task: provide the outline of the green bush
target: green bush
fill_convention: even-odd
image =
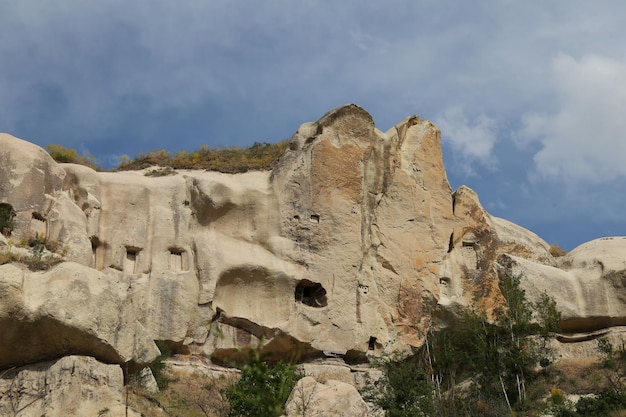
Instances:
[[[269,364],[261,358],[257,350],[250,350],[250,363],[243,366],[240,379],[226,390],[226,395],[230,404],[229,417],[277,417],[281,415],[285,404],[296,383],[302,376],[296,369],[295,364],[280,362],[274,365]]]
[[[611,389],[601,391],[601,392],[594,396],[586,397],[581,398],[575,405],[575,410],[567,409],[559,410],[553,415],[556,417],[605,417],[615,415],[616,412],[626,410],[626,393],[621,393]]]
[[[154,361],[149,366],[156,381],[157,385],[160,390],[165,389],[171,380],[165,375],[164,376],[163,370],[165,366],[165,359],[171,357],[172,353],[170,348],[165,341],[157,341],[155,342],[161,353],[159,357]]]
[[[394,417],[417,417],[434,415],[434,408],[432,394],[432,388],[423,369],[415,363],[402,361],[396,359],[387,358],[375,361],[374,365],[383,371],[383,376],[372,385],[365,387],[361,392],[365,400],[372,403],[381,410],[385,410],[387,416]]]
[[[10,204],[0,203],[0,233],[6,236],[10,236],[14,228],[14,222],[15,212],[13,208]]]

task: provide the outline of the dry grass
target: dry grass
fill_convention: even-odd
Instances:
[[[607,387],[608,380],[607,378],[609,370],[603,367],[599,358],[569,358],[567,359],[562,359],[553,364],[542,378],[544,384],[547,389],[546,395],[549,395],[549,389],[558,389],[567,394],[584,395],[597,392]]]
[[[557,244],[555,243],[550,246],[549,250],[550,254],[554,257],[561,257],[566,255],[567,251],[562,248]]]
[[[171,153],[163,149],[140,154],[132,159],[123,157],[117,170],[139,170],[155,166],[166,167],[173,169],[200,169],[230,173],[246,172],[250,170],[271,170],[288,148],[288,140],[277,143],[256,143],[248,148],[209,149],[206,145],[192,152],[186,151]],[[149,171],[151,176],[170,175],[175,171],[165,171],[161,169]]]
[[[199,371],[174,372],[167,364],[164,373],[171,381],[165,389],[155,394],[150,393],[137,386],[130,386],[129,406],[147,416],[210,417],[224,417],[228,415],[229,406],[223,390],[235,382],[237,378],[235,374],[228,374],[216,376]]]

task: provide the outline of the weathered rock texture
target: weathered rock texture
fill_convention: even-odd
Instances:
[[[0,347],[0,368],[17,366],[60,356],[75,354],[92,355],[106,362],[124,364],[128,362],[131,368],[148,364],[159,354],[150,335],[137,320],[132,299],[128,296],[125,288],[109,279],[102,273],[72,262],[65,262],[46,272],[29,273],[12,264],[0,265],[0,327],[2,331],[2,343]]]
[[[287,402],[285,408],[285,417],[311,416],[312,417],[341,417],[345,416],[358,417],[365,417],[374,415],[362,398],[354,386],[347,383],[334,380],[328,380],[324,382],[317,382],[314,378],[307,376],[298,381]]]
[[[122,394],[124,380],[122,371],[119,366],[102,364],[90,357],[68,356],[55,361],[41,363],[7,371],[0,374],[0,416],[37,416],[56,417],[79,416],[123,416],[140,417],[133,409],[126,410],[124,398]]]
[[[535,234],[486,212],[474,192],[465,186],[452,193],[443,167],[439,130],[431,123],[413,115],[384,133],[376,128],[370,115],[358,106],[350,105],[332,110],[316,122],[303,124],[293,136],[288,150],[273,171],[236,174],[181,170],[166,177],[146,177],[143,172],[96,172],[83,166],[55,163],[43,149],[6,134],[0,135],[0,204],[15,210],[15,227],[10,237],[0,239],[0,251],[8,252],[37,235],[54,242],[66,261],[46,272],[32,272],[19,263],[0,267],[0,369],[68,355],[90,355],[103,362],[138,369],[159,354],[151,340],[166,340],[176,353],[188,353],[221,363],[237,358],[239,348],[261,344],[277,358],[298,354],[302,360],[317,358],[341,358],[350,363],[366,361],[366,356],[418,348],[432,325],[448,325],[468,306],[476,303],[489,311],[500,302],[499,273],[520,273],[530,296],[546,291],[556,298],[569,332],[588,331],[626,323],[624,239],[589,242],[558,262],[549,253],[547,244]]]

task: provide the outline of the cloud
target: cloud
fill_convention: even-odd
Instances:
[[[585,55],[579,59],[560,53],[552,62],[553,86],[555,97],[552,111],[526,113],[523,117],[523,128],[517,142],[523,145],[533,142],[540,143],[540,149],[534,156],[535,167],[539,175],[566,181],[587,181],[596,183],[626,177],[626,165],[624,161],[626,154],[626,80],[626,59],[618,59],[592,54]]]
[[[496,141],[495,126],[495,121],[484,114],[479,114],[470,120],[466,114],[464,108],[460,106],[454,106],[446,109],[442,115],[435,120],[442,133],[442,139],[443,143],[449,143],[456,155],[456,159],[460,160],[463,165],[464,171],[469,174],[473,173],[471,165],[477,163],[487,167],[495,167],[495,161],[492,152]]]

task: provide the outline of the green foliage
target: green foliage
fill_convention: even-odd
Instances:
[[[365,387],[362,391],[365,400],[370,402],[386,412],[387,417],[409,417],[430,416],[435,412],[432,395],[432,388],[423,369],[413,362],[405,362],[398,359],[385,358],[374,362],[374,365],[383,371],[383,377],[371,386]]]
[[[546,342],[559,329],[560,316],[553,299],[544,294],[534,303],[528,300],[517,276],[502,276],[499,283],[504,299],[501,308],[495,310],[491,320],[484,311],[468,311],[454,322],[454,327],[429,332],[419,363],[384,361],[382,367],[385,376],[379,382],[365,390],[364,394],[375,404],[384,409],[389,416],[418,415],[434,415],[447,417],[486,416],[500,417],[518,412],[526,413],[532,407],[526,394],[527,388],[538,375],[539,364],[548,365]],[[458,388],[461,381],[468,381],[462,390]]]
[[[31,254],[41,256],[46,248],[46,243],[47,239],[46,239],[45,235],[39,235],[39,233],[36,233],[34,238],[28,240],[28,244],[31,248]]]
[[[172,169],[202,169],[227,173],[235,173],[246,172],[250,170],[270,170],[286,150],[288,145],[287,140],[275,144],[263,143],[254,143],[251,147],[243,149],[235,147],[211,150],[207,146],[203,146],[199,149],[191,152],[187,151],[176,152],[172,154],[165,150],[152,151],[147,154],[140,154],[132,160],[124,156],[120,161],[118,170],[139,170],[154,166],[168,167]],[[152,170],[150,176],[171,175],[171,171]]]
[[[0,233],[6,236],[10,236],[14,228],[14,218],[16,213],[11,205],[4,203],[0,203]]]
[[[51,144],[47,145],[46,149],[52,158],[56,161],[62,163],[73,163],[87,166],[93,169],[97,169],[97,162],[95,158],[89,154],[79,155],[75,149],[67,148],[61,145]]]
[[[611,389],[607,389],[602,391],[596,395],[582,398],[572,407],[560,409],[553,411],[555,417],[605,417],[613,415],[617,412],[626,410],[626,393],[621,393]]]
[[[608,339],[603,337],[603,338],[598,339],[597,348],[602,357],[602,366],[608,371],[606,378],[609,387],[614,391],[618,393],[626,393],[624,389],[624,380],[626,377],[626,343],[622,340],[617,350]]]
[[[538,300],[533,304],[534,312],[534,316],[536,321],[535,332],[543,338],[544,346],[546,341],[556,333],[561,332],[561,327],[562,317],[556,306],[556,301],[545,292],[540,295]]]
[[[281,362],[271,365],[262,359],[257,349],[249,351],[250,361],[241,370],[241,376],[237,383],[227,389],[226,394],[231,407],[229,417],[277,417],[281,415],[285,404],[293,388],[302,375],[297,372],[294,364]]]
[[[160,390],[165,389],[171,381],[163,372],[165,365],[165,360],[170,357],[171,357],[172,353],[170,348],[165,341],[157,341],[155,342],[161,353],[159,357],[154,361],[149,366],[156,381],[157,385]]]
[[[496,415],[506,409],[512,410],[515,406],[520,407],[526,399],[526,386],[535,369],[540,362],[546,364],[541,347],[531,335],[540,334],[547,338],[557,328],[560,318],[554,301],[544,294],[537,303],[532,303],[527,300],[524,290],[520,286],[520,278],[516,276],[503,276],[500,281],[500,288],[504,298],[503,306],[495,310],[495,321],[489,321],[484,313],[468,312],[457,324],[453,332],[446,330],[431,333],[427,346],[438,398],[443,398],[443,391],[449,397],[454,398],[458,372],[472,377],[474,404],[485,415]]]

